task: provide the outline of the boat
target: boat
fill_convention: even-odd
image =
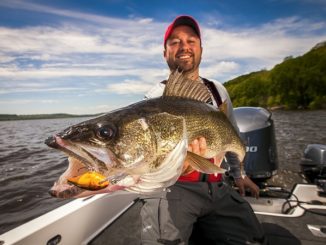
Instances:
[[[307,183],[301,183],[295,184],[291,191],[286,190],[281,186],[269,185],[267,180],[277,174],[278,165],[275,138],[271,113],[263,108],[249,107],[235,108],[235,114],[239,127],[241,136],[247,146],[247,154],[245,160],[245,169],[247,173],[260,187],[260,198],[256,199],[248,195],[244,198],[250,203],[258,219],[261,223],[265,231],[270,244],[283,245],[281,244],[292,245],[298,244],[317,245],[326,244],[326,145],[311,144],[306,147],[301,164],[302,173],[307,177]],[[125,191],[118,191],[111,194],[100,194],[84,198],[76,199],[20,226],[0,235],[0,245],[36,245],[40,244],[53,245],[91,245],[108,244],[119,245],[140,244],[140,232],[141,226],[140,211],[142,204],[138,194]],[[201,244],[207,244],[194,229],[189,245]]]

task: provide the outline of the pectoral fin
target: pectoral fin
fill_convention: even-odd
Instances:
[[[213,164],[213,163],[206,159],[192,152],[187,151],[187,154],[186,159],[189,163],[190,166],[194,169],[200,172],[207,173],[207,174],[224,173],[226,170],[219,167]]]

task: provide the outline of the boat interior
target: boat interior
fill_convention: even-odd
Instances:
[[[295,186],[294,190],[285,198],[273,197],[264,197],[257,199],[250,197],[246,197],[247,201],[250,203],[263,227],[266,233],[268,244],[287,245],[305,244],[312,245],[326,244],[326,197],[320,195],[316,185],[308,185],[300,184]],[[139,201],[135,200],[134,203],[124,214],[105,229],[89,243],[94,245],[107,244],[107,241],[111,241],[114,244],[140,244],[140,232],[141,222],[139,214],[142,203]],[[199,232],[197,233],[195,228],[189,243],[190,245],[209,244],[201,237]],[[282,190],[272,188],[271,192],[279,192]],[[115,235],[121,233],[121,237]]]
[[[140,244],[140,232],[141,226],[140,211],[142,204],[137,194],[121,191],[111,194],[101,194],[86,198],[77,199],[16,228],[0,236],[0,245],[17,244],[51,244],[87,244],[91,245],[110,244],[118,245],[133,244]],[[297,184],[292,191],[285,197],[281,198],[274,194],[282,190],[272,188],[270,196],[263,196],[258,199],[250,197],[245,197],[251,205],[263,227],[270,244],[295,244],[321,245],[326,243],[326,196],[321,193],[317,185],[309,184]],[[195,228],[189,243],[190,245],[207,244]]]

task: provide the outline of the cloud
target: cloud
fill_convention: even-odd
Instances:
[[[89,114],[104,113],[109,112],[118,108],[125,106],[125,104],[121,105],[115,104],[97,104],[99,105],[81,106],[71,106],[67,112],[65,113],[78,114]]]
[[[207,28],[204,32],[206,41],[205,50],[209,50],[208,56],[209,58],[216,55],[222,59],[231,58],[235,58],[267,60],[272,59],[273,62],[283,56],[285,56],[291,53],[299,54],[311,47],[319,41],[326,38],[325,27],[326,29],[326,23],[320,22],[316,23],[298,19],[293,17],[294,18],[279,19],[263,25],[245,29],[237,29],[228,31],[212,29]],[[317,30],[322,31],[324,33],[316,34],[312,33]]]
[[[235,72],[237,72],[239,69],[240,65],[237,63],[233,61],[223,61],[219,62],[215,62],[215,63],[208,66],[207,67],[203,66],[201,69],[202,74],[205,74],[205,77],[209,78],[213,78],[216,77],[216,74],[219,74],[219,77],[222,78],[228,77]]]
[[[166,68],[162,69],[155,69],[151,68],[153,69],[141,69],[136,73],[133,74],[137,74],[138,79],[124,79],[124,80],[117,83],[112,83],[107,85],[107,91],[119,94],[138,94],[143,95],[147,92],[157,83],[163,80],[168,76],[169,72],[170,71]]]
[[[44,89],[44,85],[43,87],[42,84],[34,82],[18,82],[14,83],[0,80],[0,95],[10,94],[15,93],[20,93],[29,92],[37,90]]]
[[[128,76],[132,75],[139,76],[140,66],[152,69],[165,66],[164,61],[160,58],[162,54],[162,34],[166,23],[160,23],[148,18],[138,19],[121,19],[61,9],[20,1],[3,1],[0,5],[63,16],[86,22],[82,25],[66,21],[62,24],[57,26],[40,26],[17,28],[0,27],[0,51],[0,62],[2,57],[3,63],[15,64],[15,66],[0,66],[0,77],[9,77],[18,79],[27,78],[76,77],[80,76],[89,77]],[[252,67],[269,68],[282,60],[284,56],[301,54],[326,37],[325,33],[315,33],[326,29],[325,22],[312,22],[295,16],[276,20],[259,26],[244,28],[236,28],[226,30],[213,28],[210,23],[203,27],[204,56],[203,63],[205,68],[211,67],[211,71],[222,62],[242,64]],[[208,15],[209,23],[214,22],[214,17]],[[216,70],[223,76],[224,70]],[[234,66],[232,71],[237,72]]]
[[[107,87],[108,91],[119,94],[144,94],[148,91],[153,87],[153,84],[151,84],[145,83],[141,81],[125,80],[124,82],[118,83],[109,84]]]
[[[18,28],[20,29],[0,27],[0,35],[1,39],[0,48],[4,54],[0,55],[4,63],[15,63],[16,67],[2,67],[0,76],[28,77],[33,76],[38,77],[87,76],[103,76],[130,75],[139,64],[149,67],[153,64],[164,65],[160,57],[162,52],[161,40],[152,37],[158,36],[158,32],[154,31],[141,35],[135,35],[141,30],[137,29],[132,32],[126,31],[131,22],[126,26],[121,24],[119,29],[110,30],[101,27],[93,28],[91,34],[88,28],[82,29],[76,26],[43,27],[45,26]],[[204,57],[203,62],[210,64],[227,60],[241,59],[256,60],[269,67],[289,55],[297,55],[308,49],[313,44],[326,38],[325,34],[311,35],[312,31],[325,29],[325,22],[313,23],[295,18],[280,19],[255,28],[233,30],[220,30],[207,27],[203,27]],[[43,62],[41,69],[27,69],[19,62],[26,59],[32,65],[35,60]],[[303,30],[300,35],[290,33],[298,30]],[[89,62],[85,63],[84,59],[97,62],[93,64]],[[84,69],[78,69],[74,67],[81,67]],[[109,69],[112,67],[121,69]]]
[[[16,99],[14,100],[0,100],[0,104],[4,106],[13,105],[18,105],[35,104],[33,103],[42,104],[57,104],[60,102],[56,100],[48,100],[40,99],[42,100],[20,99]]]
[[[82,78],[91,77],[97,77],[102,78],[122,76],[140,76],[144,73],[144,69],[155,68],[163,65],[163,59],[156,59],[162,55],[162,47],[158,37],[156,25],[147,20],[139,25],[132,21],[128,21],[117,19],[114,21],[118,23],[119,28],[111,29],[106,26],[83,25],[82,27],[70,23],[54,27],[42,26],[16,28],[0,27],[0,81],[5,80],[56,79],[68,77]],[[149,25],[150,33],[142,29],[145,25]]]
[[[15,87],[0,88],[0,94],[4,94],[21,93],[32,93],[39,92],[37,93],[54,92],[67,92],[76,91],[87,90],[87,88],[73,87],[64,87],[46,88],[35,88],[21,87],[19,88],[15,86]]]
[[[0,48],[4,53],[11,54],[18,54],[23,53],[32,55],[36,54],[44,58],[49,59],[49,55],[56,55],[54,56],[69,54],[85,54],[89,53],[108,54],[127,54],[134,55],[141,54],[145,55],[156,54],[159,52],[157,38],[151,33],[139,35],[141,27],[135,29],[130,32],[128,25],[135,25],[131,22],[125,25],[119,24],[120,28],[112,29],[105,27],[97,27],[94,34],[94,27],[89,27],[81,28],[77,26],[70,25],[66,25],[55,27],[40,26],[34,27],[12,28],[4,27],[0,27],[0,35],[1,39]],[[146,52],[142,51],[145,47]],[[152,43],[156,43],[155,47]]]
[[[262,69],[270,69],[278,63],[282,62],[283,58],[290,55],[296,56],[301,55],[310,50],[316,44],[321,41],[326,40],[326,22],[312,22],[307,20],[303,20],[296,17],[288,17],[290,18],[277,19],[269,23],[254,27],[237,29],[237,28],[226,30],[212,28],[208,27],[203,29],[204,50],[203,57],[203,63],[212,68],[221,62],[231,62],[232,66],[233,76],[242,74],[249,71],[254,71]],[[216,69],[219,75],[215,75],[215,78],[223,77],[230,70]]]
[[[7,63],[11,62],[15,60],[15,57],[14,57],[7,55],[0,54],[0,64],[3,63]]]
[[[70,10],[57,8],[39,4],[33,3],[27,1],[17,0],[0,0],[0,6],[16,9],[32,11],[33,12],[45,13],[68,18],[71,19],[76,19],[80,21],[92,22],[94,23],[106,25],[115,26],[124,20],[118,20],[115,18],[97,15],[76,11],[72,11]],[[143,22],[140,18],[139,22],[148,23],[148,19],[146,19]]]

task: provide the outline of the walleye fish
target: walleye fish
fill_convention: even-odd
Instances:
[[[245,148],[236,131],[223,112],[206,103],[210,98],[210,94],[204,84],[187,78],[181,73],[177,71],[171,74],[166,84],[164,92],[161,97],[142,101],[72,126],[55,135],[48,138],[45,142],[48,146],[63,151],[71,158],[68,168],[50,190],[50,194],[56,197],[68,198],[80,195],[83,191],[97,189],[92,187],[88,183],[80,185],[78,180],[90,180],[89,176],[95,175],[102,176],[97,183],[105,183],[101,188],[108,192],[120,189],[140,193],[151,193],[173,185],[183,173],[183,165],[186,158],[192,169],[205,173],[223,173],[225,170],[218,167],[220,163],[215,165],[206,159],[218,156],[221,160],[227,151],[236,153],[241,163],[245,155]],[[200,137],[205,137],[207,144],[206,156],[202,157],[187,151],[188,144]]]

